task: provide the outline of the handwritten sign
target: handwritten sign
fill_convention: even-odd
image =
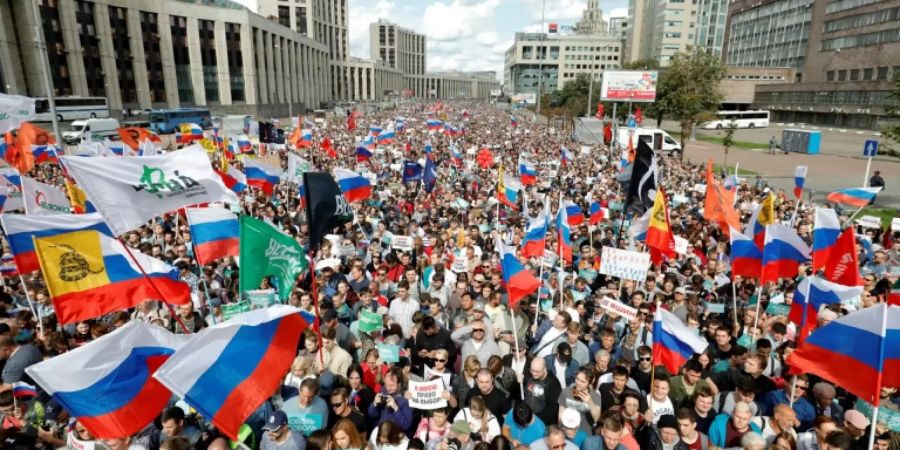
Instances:
[[[236,303],[224,304],[221,306],[222,310],[223,318],[226,321],[235,316],[242,313],[251,311],[251,303],[246,300]]]
[[[389,363],[395,363],[399,362],[399,346],[395,344],[389,344],[377,343],[376,346],[379,356],[384,362]]]
[[[424,379],[430,381],[441,380],[445,389],[453,391],[450,385],[451,375],[449,372],[439,373],[436,372],[430,367],[426,365],[424,367]]]
[[[455,273],[462,273],[467,272],[468,261],[468,257],[465,255],[455,255],[453,262],[451,266],[451,271]]]
[[[598,302],[599,306],[605,310],[619,315],[625,318],[629,321],[634,320],[637,316],[638,310],[608,297],[603,297]]]
[[[337,248],[337,252],[338,256],[343,257],[350,257],[358,255],[356,246],[352,244],[340,244]]]
[[[265,308],[276,303],[275,289],[264,289],[262,290],[255,290],[245,291],[245,297],[254,308]]]
[[[398,250],[405,251],[411,251],[413,248],[413,240],[411,236],[394,235],[391,244],[393,248]]]
[[[365,309],[360,309],[358,329],[363,332],[370,333],[382,329],[383,325],[383,316]]]
[[[316,430],[322,429],[324,424],[322,414],[302,413],[290,413],[288,416],[288,425],[290,429],[298,431],[307,436]]]
[[[645,280],[650,266],[650,257],[649,253],[643,253],[632,251],[618,249],[604,246],[602,250],[601,261],[599,272],[606,275],[641,282]]]
[[[869,215],[865,215],[855,220],[857,224],[865,228],[876,229],[881,229],[881,221],[878,217]]]
[[[73,432],[67,432],[67,442],[65,448],[75,450],[92,450],[96,449],[96,444],[92,441],[87,441],[81,440],[76,438]]]
[[[447,407],[447,401],[441,397],[444,389],[442,380],[438,379],[425,382],[421,382],[409,381],[409,390],[412,395],[409,400],[409,404],[411,408],[423,410],[431,410]]]

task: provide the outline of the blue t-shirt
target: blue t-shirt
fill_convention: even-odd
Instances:
[[[288,416],[289,427],[293,430],[301,432],[304,436],[308,436],[312,431],[325,428],[327,424],[328,414],[328,408],[324,400],[320,397],[316,396],[308,407],[300,407],[298,395],[285,400],[281,410]]]
[[[512,409],[505,416],[504,425],[508,426],[510,431],[510,437],[526,445],[529,445],[533,442],[543,438],[545,434],[546,430],[545,424],[536,416],[534,416],[531,424],[524,428],[521,427],[514,421]]]

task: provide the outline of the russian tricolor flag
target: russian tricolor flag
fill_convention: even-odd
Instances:
[[[510,126],[513,127],[517,127],[518,125],[518,121],[516,117],[512,115],[510,117]]]
[[[523,240],[522,254],[527,257],[534,257],[543,258],[545,251],[545,237],[547,232],[549,212],[545,206],[544,210],[536,217],[528,221]]]
[[[244,174],[233,166],[229,166],[226,172],[216,171],[226,186],[237,194],[245,190],[247,186],[247,179]]]
[[[12,382],[12,389],[13,395],[15,398],[34,397],[38,395],[36,387],[24,382]]]
[[[830,202],[848,205],[860,208],[865,207],[874,200],[883,187],[864,187],[860,188],[853,188],[843,189],[830,193],[825,199]]]
[[[441,129],[443,125],[443,122],[439,120],[434,119],[430,119],[426,121],[426,126],[428,130],[436,131]]]
[[[585,218],[581,208],[576,204],[568,200],[564,202],[568,223],[571,226],[577,226],[583,224]]]
[[[800,327],[799,340],[803,339],[808,335],[808,331],[815,327],[818,311],[822,305],[840,304],[860,295],[864,288],[860,286],[846,286],[813,276],[804,278],[796,288],[790,312],[789,319]]]
[[[379,134],[375,134],[377,143],[380,145],[383,145],[392,143],[395,136],[395,132],[393,128],[389,128],[386,130],[382,130]]]
[[[36,163],[44,163],[46,162],[58,164],[59,162],[57,150],[55,146],[51,145],[32,145],[31,148],[32,154]]]
[[[564,147],[562,147],[560,151],[562,165],[565,167],[567,164],[572,162],[574,158],[573,153],[572,155],[571,151]]]
[[[311,147],[313,142],[313,135],[311,130],[307,129],[302,129],[299,142],[297,143],[297,147],[304,148]]]
[[[52,220],[39,216],[32,216],[16,214],[4,214],[0,217],[18,272],[23,273],[29,273],[40,270],[40,266],[35,250],[33,238],[49,237],[81,230],[94,230],[113,237],[114,235],[99,213],[92,213],[88,214],[65,214],[55,215]]]
[[[730,234],[731,244],[731,258],[732,272],[733,276],[738,276],[757,279],[761,276],[763,256],[762,251],[751,238],[739,232],[738,230],[731,228]]]
[[[523,158],[520,158],[519,163],[519,168],[520,180],[523,185],[532,185],[536,184],[537,174],[537,170],[536,166],[532,163]]]
[[[252,143],[248,135],[240,135],[237,139],[237,144],[238,148],[241,153],[248,153],[252,152]]]
[[[590,203],[589,214],[590,212],[589,224],[595,225],[601,221],[609,216],[609,212],[607,208],[601,207],[599,202],[594,201]]]
[[[509,308],[512,309],[518,304],[520,300],[537,291],[540,286],[540,281],[523,266],[516,257],[514,253],[514,249],[507,246],[498,235],[496,241],[497,250],[500,256],[503,281],[507,289],[508,295]]]
[[[177,396],[182,398],[227,436],[235,440],[242,424],[278,388],[294,357],[299,340],[308,326],[299,309],[285,305],[276,305],[244,313],[192,335],[187,344],[156,371],[153,376]],[[160,396],[161,401],[168,401],[169,395]],[[328,418],[322,417],[322,424]]]
[[[812,269],[816,271],[824,267],[834,246],[841,232],[841,228],[839,219],[835,210],[828,208],[820,208],[818,206],[815,210],[812,246]]]
[[[795,185],[794,190],[793,190],[795,197],[799,199],[802,195],[802,192],[807,174],[808,168],[807,166],[797,166],[795,170],[795,177],[794,175]]]
[[[383,128],[377,125],[370,125],[369,130],[371,135],[377,137],[382,133],[383,129]]]
[[[355,172],[337,167],[334,171],[335,178],[345,198],[348,202],[361,201],[370,197],[372,192],[372,187],[368,180],[364,177]]]
[[[185,212],[190,228],[193,250],[199,264],[204,265],[228,256],[237,256],[239,252],[239,222],[233,213],[226,209],[220,208],[186,208]]]
[[[500,179],[498,185],[498,199],[504,204],[514,209],[518,209],[518,194],[522,187],[518,181],[514,179],[507,179],[503,176],[503,172],[501,168],[500,175]]]
[[[676,316],[663,308],[656,308],[653,325],[652,336],[653,343],[652,350],[652,357],[653,365],[662,365],[671,373],[678,373],[680,367],[694,355],[704,352],[709,344],[706,340],[696,334]]]
[[[244,173],[246,177],[247,184],[261,189],[268,194],[272,194],[276,185],[278,184],[283,171],[258,159],[247,157],[244,161]]]
[[[96,438],[118,438],[135,434],[155,419],[167,404],[172,395],[169,390],[150,376],[194,335],[174,335],[164,328],[139,321],[130,321],[120,328],[83,346],[28,367],[26,373],[87,429]],[[199,357],[198,362],[209,358]]]
[[[562,200],[559,205],[559,209],[557,217],[557,221],[556,225],[558,230],[558,238],[559,252],[562,257],[567,263],[571,263],[573,258],[572,249],[571,232],[567,210]]]
[[[373,155],[373,153],[361,143],[357,145],[356,150],[356,158],[358,162],[365,162],[369,160]]]
[[[900,346],[895,344],[900,341],[900,307],[879,303],[840,318],[817,330],[800,344],[788,357],[786,364],[803,372],[813,373],[844,388],[862,400],[878,406],[882,387],[894,387],[900,385]]]
[[[798,265],[810,259],[811,249],[797,234],[794,230],[778,223],[767,225],[763,256],[763,262],[761,282],[776,281],[780,278],[792,278],[798,275]]]

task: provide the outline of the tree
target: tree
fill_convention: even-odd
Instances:
[[[691,135],[694,125],[713,115],[721,102],[723,97],[719,90],[719,86],[724,74],[725,70],[720,58],[700,49],[695,48],[690,53],[682,52],[675,55],[670,64],[661,74],[657,92],[656,110],[661,114],[665,114],[679,121],[681,126],[681,147],[685,150],[685,138]],[[682,158],[685,151],[681,151]]]
[[[722,140],[722,144],[724,148],[725,159],[723,168],[727,173],[728,163],[728,155],[730,147],[734,145],[734,135],[737,128],[737,124],[733,119],[725,129],[725,133]]]
[[[888,105],[886,109],[887,116],[890,118],[896,119],[896,121],[882,127],[881,134],[894,142],[900,144],[900,77],[895,76],[896,80],[894,84],[894,89],[888,94],[887,99]]]
[[[634,61],[625,63],[621,65],[622,70],[659,70],[659,64],[657,60],[653,59],[642,59]]]

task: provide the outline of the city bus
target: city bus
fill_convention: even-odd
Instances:
[[[719,111],[716,115],[716,119],[702,124],[700,128],[707,129],[719,129],[728,128],[734,121],[736,128],[763,128],[768,127],[770,115],[768,110],[750,110],[748,111]]]
[[[164,109],[151,111],[149,119],[150,123],[150,127],[153,132],[160,134],[168,134],[172,133],[178,128],[181,123],[193,123],[198,125],[205,129],[212,128],[212,121],[209,109],[195,108],[179,108],[177,109]]]
[[[68,96],[54,98],[58,121],[64,121],[94,118],[105,118],[109,117],[109,110],[107,99],[103,97],[86,97]],[[47,98],[40,98],[35,98],[35,122],[49,122],[53,119]]]

